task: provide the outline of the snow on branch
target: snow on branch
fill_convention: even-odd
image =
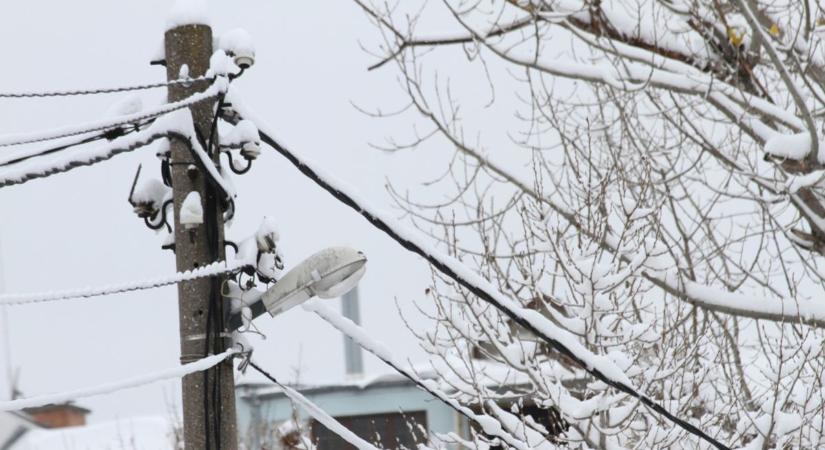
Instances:
[[[220,261],[188,271],[177,273],[171,276],[104,286],[92,287],[62,291],[25,294],[0,294],[0,305],[21,305],[100,296],[140,290],[151,289],[197,279],[222,275],[232,273],[253,264],[244,260],[232,260],[228,261]]]
[[[714,95],[727,97],[741,106],[782,123],[796,131],[806,130],[806,123],[791,112],[756,95],[746,92],[724,80],[727,76],[707,72],[716,65],[709,63],[719,56],[710,54],[702,36],[689,34],[690,45],[678,41],[678,36],[667,28],[650,25],[660,21],[647,17],[643,20],[628,20],[627,15],[650,14],[641,10],[628,10],[603,2],[598,5],[603,14],[594,20],[588,8],[576,1],[565,5],[557,4],[557,12],[539,11],[537,16],[532,10],[523,18],[486,30],[476,30],[454,12],[454,16],[467,32],[446,36],[434,35],[409,38],[394,27],[392,23],[360,1],[356,0],[357,4],[392,32],[400,43],[398,49],[369,69],[377,68],[396,57],[406,48],[462,44],[469,42],[480,42],[499,57],[512,63],[557,76],[608,85],[621,90],[633,90],[645,85],[680,93],[701,96]],[[530,55],[518,55],[512,47],[498,44],[491,39],[521,28],[536,19],[549,23],[557,23],[590,45],[621,57],[629,62],[621,68],[584,64],[558,57],[549,62],[539,60]],[[762,141],[769,138],[772,130],[766,125],[756,127],[757,134]],[[670,13],[665,21],[680,20]],[[608,21],[610,26],[605,27],[604,20]]]
[[[222,353],[204,358],[194,362],[156,372],[130,378],[115,382],[107,383],[66,392],[12,400],[8,401],[0,401],[0,411],[13,411],[52,404],[63,403],[76,399],[107,394],[164,380],[181,378],[187,375],[207,370],[238,353],[234,348]]]
[[[176,102],[169,103],[153,109],[126,115],[94,121],[78,125],[51,129],[47,131],[28,133],[19,133],[0,135],[0,147],[25,144],[79,135],[92,132],[110,129],[139,122],[175,111],[183,109],[200,102],[216,98],[228,90],[228,81],[223,77],[217,77],[205,91],[198,93]]]
[[[825,309],[812,301],[780,298],[767,298],[730,292],[726,290],[697,283],[688,279],[679,271],[677,261],[669,260],[663,262],[661,258],[667,258],[666,252],[661,252],[657,255],[646,254],[644,250],[623,248],[619,237],[612,233],[601,235],[590,234],[579,221],[577,213],[533,188],[532,180],[526,180],[469,147],[448,132],[432,113],[420,108],[436,127],[440,128],[457,150],[472,158],[479,164],[505,180],[535,200],[547,206],[554,212],[604,249],[617,256],[624,264],[631,264],[635,261],[641,259],[640,275],[655,285],[679,299],[711,311],[744,317],[790,323],[804,323],[818,327],[825,327]],[[719,93],[715,93],[719,98],[731,103],[730,108],[739,108],[737,104]],[[776,135],[765,126],[763,130],[767,135]],[[818,217],[812,211],[805,214],[813,218]],[[278,149],[282,154],[288,150]],[[825,230],[825,220],[822,225]],[[356,204],[355,209],[360,210]]]
[[[781,158],[785,158],[795,160],[804,160],[816,148],[823,148],[823,143],[812,141],[810,132],[802,132],[804,133],[786,134],[776,133],[765,142],[764,149],[767,154]],[[820,152],[815,152],[818,163],[825,163],[825,156]]]
[[[636,389],[621,369],[607,356],[594,354],[582,345],[575,336],[557,326],[538,312],[522,307],[519,303],[504,295],[492,284],[454,258],[433,248],[426,238],[402,225],[392,218],[382,213],[358,196],[353,188],[347,186],[323,171],[315,164],[300,158],[272,138],[268,132],[268,128],[238,101],[234,99],[233,106],[243,118],[251,119],[260,131],[262,140],[284,156],[304,174],[343,203],[357,211],[374,226],[384,232],[406,249],[423,257],[436,269],[459,284],[480,299],[492,305],[515,323],[531,332],[561,354],[565,355],[593,376],[620,391],[637,398],[642,403],[680,427],[720,449],[728,448],[685,420],[678,417]]]
[[[565,78],[582,80],[594,83],[607,85],[620,90],[636,90],[649,85],[656,88],[689,95],[706,96],[716,93],[724,95],[739,104],[744,105],[765,116],[781,122],[798,131],[805,130],[805,123],[793,114],[755,95],[743,92],[739,89],[715,79],[712,75],[694,70],[685,73],[673,72],[650,66],[629,62],[623,65],[620,71],[617,67],[581,63],[563,58],[555,58],[551,61],[542,61],[531,56],[516,54],[511,48],[498,45],[488,40],[468,24],[457,17],[459,21],[475,38],[496,55],[506,61],[524,67],[529,67],[548,74]],[[763,142],[771,137],[770,128],[766,124],[757,137]]]

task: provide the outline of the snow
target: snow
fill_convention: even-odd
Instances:
[[[55,429],[44,429],[30,430],[8,450],[174,450],[174,423],[164,417],[137,417],[139,418],[122,419],[85,426]]]
[[[134,203],[152,204],[157,209],[159,210],[165,200],[171,197],[172,190],[160,180],[156,178],[146,178],[137,184],[131,199]]]
[[[317,421],[349,443],[360,450],[378,450],[377,448],[353,433],[334,418],[328,414],[301,394],[288,386],[278,383],[284,393],[296,404],[302,408]]]
[[[815,187],[825,181],[825,170],[817,170],[803,175],[793,176],[789,176],[786,182],[786,187],[789,194],[796,194],[801,189]]]
[[[819,326],[825,326],[825,304],[819,301],[806,299],[780,298],[767,298],[756,295],[749,295],[736,293],[686,280],[681,280],[674,269],[662,276],[656,275],[649,275],[654,280],[659,281],[672,290],[684,292],[692,303],[717,311],[736,314],[756,318],[790,322],[800,321]]]
[[[208,77],[221,76],[226,76],[233,73],[237,73],[240,69],[235,63],[233,59],[226,54],[223,50],[217,50],[211,55],[209,63],[209,68],[204,76]]]
[[[32,159],[16,164],[0,168],[0,187],[5,186],[24,183],[33,179],[45,177],[70,170],[77,167],[95,164],[111,158],[121,153],[129,152],[147,145],[155,141],[169,136],[175,129],[167,126],[169,124],[159,119],[147,129],[140,132],[123,136],[105,144],[94,147],[78,147],[69,152],[61,152],[54,156],[46,156]]]
[[[338,181],[335,177],[321,169],[316,163],[304,158],[300,162],[313,171],[323,181],[351,199],[363,213],[376,219],[384,224],[410,249],[414,247],[416,252],[430,260],[441,264],[438,270],[452,272],[451,277],[466,284],[496,303],[502,311],[526,323],[548,341],[555,342],[584,364],[589,371],[597,371],[612,381],[632,388],[633,385],[627,376],[606,356],[594,354],[582,345],[574,335],[560,328],[536,311],[528,310],[510,298],[503,295],[490,282],[468,268],[463,263],[433,247],[429,241],[418,232],[400,223],[387,214],[373,207],[356,193],[354,189]],[[267,129],[255,115],[244,106],[243,102],[233,98],[232,104],[242,116],[254,121],[258,128],[266,133]]]
[[[436,383],[432,380],[424,380],[414,371],[405,369],[395,360],[388,347],[370,337],[363,328],[338,313],[327,306],[321,301],[316,299],[307,302],[302,306],[305,310],[314,312],[363,348],[376,356],[404,376],[409,379],[440,400],[480,426],[488,435],[498,437],[513,447],[519,450],[527,450],[531,447],[518,440],[503,430],[500,422],[494,418],[483,414],[477,414],[470,409],[462,405],[458,401],[439,389]]]
[[[630,379],[609,356],[595,354],[589,350],[572,334],[556,325],[538,312],[523,308],[518,302],[504,295],[492,284],[454,258],[435,249],[426,237],[401,225],[391,217],[382,213],[360,198],[354,190],[319,168],[316,164],[304,158],[300,158],[279,144],[272,141],[265,125],[238,99],[233,97],[231,103],[241,116],[253,120],[261,131],[262,140],[270,144],[302,172],[342,202],[356,210],[372,224],[386,233],[407,249],[425,258],[438,270],[458,282],[482,300],[486,301],[544,340],[562,354],[569,357],[599,379],[636,398],[656,410],[681,427],[687,427],[679,418],[669,413],[667,409],[634,388]],[[575,217],[566,209],[536,193],[537,197],[546,202],[555,210],[575,224]],[[614,252],[621,255],[619,241],[613,236],[605,236],[605,245]],[[707,436],[701,436],[716,446],[720,445]],[[662,270],[656,270],[650,278],[657,277]],[[557,65],[555,61],[553,67],[547,71],[556,70]],[[502,176],[509,180],[508,174],[503,171]],[[523,185],[517,179],[513,182],[519,186]],[[683,291],[677,290],[677,295]]]
[[[220,137],[221,145],[222,146],[233,148],[238,148],[249,142],[259,143],[260,139],[258,131],[253,122],[249,120],[240,120],[233,128],[230,132]]]
[[[0,135],[0,147],[36,142],[116,128],[123,125],[137,123],[150,118],[186,108],[193,104],[209,99],[215,98],[228,90],[229,85],[225,79],[219,78],[204,91],[176,102],[168,103],[152,109],[112,118],[107,118],[72,126],[52,128],[46,131],[26,133],[16,133]]]
[[[131,94],[120,99],[114,103],[108,108],[105,117],[115,117],[136,114],[143,110],[143,103],[141,97],[136,94]]]
[[[270,217],[265,216],[262,221],[255,235],[255,239],[257,244],[258,250],[262,252],[272,252],[277,248],[277,244],[280,239],[280,234],[275,220]]]
[[[265,252],[260,255],[256,269],[258,273],[267,278],[272,279],[278,279],[283,271],[278,266],[276,253],[269,252]]]
[[[238,250],[236,254],[236,260],[257,262],[258,249],[256,241],[252,236],[240,242],[238,246]]]
[[[211,178],[216,182],[227,195],[232,198],[236,197],[236,192],[233,186],[220,172],[215,163],[204,150],[199,141],[192,122],[191,115],[188,111],[177,111],[184,114],[179,114],[176,116],[177,120],[177,129],[183,134],[189,138],[188,141],[191,147],[194,156],[198,158],[201,164],[206,170]]]
[[[764,146],[765,152],[771,155],[796,160],[804,159],[810,152],[811,148],[811,137],[809,132],[803,132],[802,133],[788,134],[775,133],[771,138],[767,140]],[[825,156],[823,156],[823,152],[819,152],[818,157],[821,163],[825,162]],[[819,147],[823,148],[825,142],[820,142]]]
[[[196,191],[190,191],[186,196],[180,207],[179,216],[179,220],[181,225],[188,229],[195,228],[203,223],[203,208],[200,194]]]
[[[521,418],[502,409],[494,401],[488,401],[486,404],[488,408],[504,428],[516,438],[526,443],[530,449],[549,450],[553,450],[558,447],[546,439],[543,434],[539,432],[533,427],[528,426]]]
[[[254,57],[255,51],[254,41],[251,35],[244,29],[240,28],[237,28],[221,34],[219,41],[219,48],[230,55],[246,55]]]
[[[180,26],[196,24],[207,25],[211,24],[210,18],[208,12],[207,2],[204,0],[176,0],[167,16],[166,29],[169,30]]]
[[[368,336],[363,328],[356,324],[351,320],[342,316],[324,304],[322,300],[314,299],[306,302],[302,307],[308,311],[314,312],[327,321],[344,334],[351,338],[362,347],[382,359],[388,361],[394,361],[389,348]]]
[[[236,259],[231,261],[220,261],[198,268],[168,276],[139,281],[133,281],[117,284],[61,291],[21,294],[0,294],[0,305],[19,305],[54,301],[78,298],[87,298],[144,289],[154,288],[191,280],[234,272],[249,265],[249,260]]]
[[[128,389],[164,380],[181,378],[187,375],[206,370],[218,364],[224,360],[236,354],[237,350],[231,349],[222,353],[210,356],[191,363],[143,375],[128,378],[120,381],[101,384],[71,391],[5,401],[0,401],[0,411],[11,411],[54,404],[63,403],[77,399],[107,394],[125,389]]]

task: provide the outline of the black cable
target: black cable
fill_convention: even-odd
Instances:
[[[215,447],[220,450],[222,437],[221,428],[222,417],[220,413],[222,401],[220,388],[221,380],[221,366],[217,365],[210,370],[204,372],[204,404],[206,412],[205,421],[206,450],[210,449],[209,441],[212,437],[209,432],[209,409],[214,409],[218,411],[212,418],[212,427],[214,431]],[[205,352],[209,355],[210,349],[215,352],[220,351],[218,347],[222,340],[221,335],[224,321],[220,290],[220,280],[213,277],[210,281],[211,287],[207,307],[206,342]],[[220,251],[223,247],[219,239],[220,231],[213,220],[206,220],[206,234],[211,258],[214,262],[219,259]],[[218,213],[217,197],[220,190],[216,183],[206,183],[205,213],[210,217],[216,217]],[[215,144],[215,139],[217,131],[218,113],[223,102],[223,96],[219,96],[216,111],[211,124],[208,138],[204,144],[206,153],[211,157],[219,150]],[[209,372],[213,373],[210,386],[209,382]],[[214,408],[209,408],[211,395],[211,404]],[[198,140],[203,140],[201,135]]]
[[[344,192],[340,191],[317,174],[312,168],[305,164],[289,150],[259,129],[260,139],[287,159],[302,173],[308,177],[338,200],[358,212],[371,224],[386,234],[406,249],[421,256],[440,272],[453,280],[480,299],[492,305],[511,320],[537,336],[552,348],[573,361],[585,371],[606,384],[637,399],[643,404],[686,431],[702,439],[720,450],[732,450],[727,446],[721,443],[694,425],[678,417],[653,400],[637,391],[630,385],[614,380],[594,367],[589,367],[588,364],[561,342],[548,336],[524,318],[502,304],[492,295],[464,278],[449,266],[423,249],[413,242],[400,235],[386,222],[360,206],[357,201]]]
[[[7,175],[0,178],[0,188],[13,185],[25,183],[31,180],[39,178],[44,178],[56,174],[66,172],[75,168],[79,167],[92,165],[111,158],[119,154],[131,151],[144,146],[148,145],[156,140],[163,138],[178,138],[188,143],[188,141],[185,136],[178,134],[180,133],[169,131],[150,135],[128,145],[110,148],[104,153],[88,156],[84,159],[64,161],[61,165],[54,165],[46,168],[24,171],[15,175]]]
[[[6,161],[0,162],[0,167],[4,167],[22,162],[32,158],[52,154],[73,147],[86,144],[105,139],[109,140],[113,139],[113,131],[122,131],[114,137],[124,136],[139,128],[154,122],[155,119],[151,119],[136,125],[134,129],[124,130],[117,128],[110,130],[106,130],[91,136],[76,140],[76,141],[64,144],[54,147],[50,147]]]
[[[41,98],[50,97],[73,96],[103,94],[143,90],[170,86],[175,85],[194,83],[212,79],[205,77],[200,77],[189,80],[175,80],[164,82],[152,83],[139,85],[109,88],[83,89],[60,91],[24,92],[8,92],[4,93],[0,92],[0,98]]]
[[[50,147],[39,151],[35,153],[28,154],[6,161],[0,163],[0,167],[2,167],[19,163],[35,157],[42,156],[55,153],[72,147],[89,143],[104,139],[106,138],[105,133],[100,133],[95,135],[88,137],[69,143],[54,147]]]
[[[445,395],[434,391],[429,388],[418,378],[405,369],[398,366],[392,361],[385,358],[380,354],[365,346],[353,339],[360,347],[366,350],[370,353],[402,375],[417,386],[455,411],[483,429],[484,425],[473,415],[469,414],[462,408],[455,404],[456,400],[452,402],[448,401]],[[543,438],[549,442],[557,442],[558,440],[551,436],[543,435]],[[330,323],[333,327],[338,328],[333,322],[329,320],[322,314],[316,312],[320,317]],[[523,426],[528,426],[534,431],[540,434],[544,434],[540,431],[524,422]],[[338,329],[346,336],[343,329]],[[514,437],[507,433],[510,437]],[[506,442],[507,439],[502,439]]]
[[[166,114],[182,109],[191,107],[196,104],[206,101],[210,101],[218,95],[217,95],[201,98],[190,103],[185,103],[187,99],[180,100],[177,105],[167,104],[152,111],[149,111],[126,120],[126,119],[116,122],[109,122],[104,125],[92,124],[87,128],[80,130],[70,128],[68,131],[58,132],[54,132],[44,135],[36,133],[24,133],[18,137],[18,141],[4,142],[0,135],[0,147],[6,147],[46,141],[81,135],[93,132],[117,129],[121,127],[131,125],[138,122],[159,117]]]

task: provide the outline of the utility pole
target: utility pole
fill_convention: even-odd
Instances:
[[[224,224],[219,191],[208,179],[209,175],[198,167],[188,144],[177,139],[170,139],[171,155],[170,163],[174,202],[174,224],[176,265],[179,272],[190,270],[225,258],[224,243]],[[205,372],[189,375],[182,379],[183,434],[186,450],[237,450],[233,364],[230,359]],[[224,313],[221,293],[222,276],[178,283],[181,357],[181,363],[187,363],[224,350],[227,346],[224,330]],[[185,64],[188,68],[188,75],[193,78],[205,75],[212,52],[212,30],[206,24],[180,25],[165,32],[165,57],[168,81],[178,79]],[[212,128],[215,106],[215,101],[205,101],[190,107],[197,133],[205,149],[211,134],[215,140],[213,148],[217,148],[217,131]],[[193,191],[200,195],[203,209],[203,223],[191,228],[184,227],[180,222],[180,210],[185,198]],[[168,98],[170,102],[180,100],[206,88],[208,82],[199,82],[186,86],[178,84],[168,86]],[[210,156],[218,164],[220,152],[216,151]]]

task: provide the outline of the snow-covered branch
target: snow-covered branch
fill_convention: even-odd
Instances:
[[[233,105],[242,117],[253,121],[260,131],[262,140],[280,153],[312,180],[340,201],[356,210],[372,224],[395,240],[406,249],[423,257],[436,269],[462,286],[479,298],[493,306],[514,322],[529,331],[598,379],[620,391],[639,399],[643,404],[687,431],[698,436],[717,448],[724,449],[728,448],[695,426],[671,413],[662,406],[638,391],[620,368],[608,356],[594,354],[587,349],[570,333],[556,325],[536,311],[525,308],[512,299],[505,296],[492,284],[454,258],[438,251],[417,233],[407,228],[370,205],[350,188],[305,159],[299,158],[271,137],[267,127],[237,99],[233,99]]]

